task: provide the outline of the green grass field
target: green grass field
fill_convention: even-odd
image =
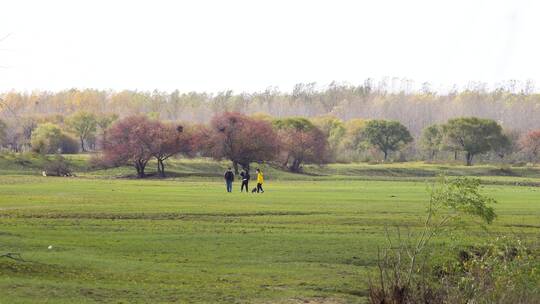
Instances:
[[[239,185],[235,184],[235,193],[227,194],[219,177],[224,164],[194,160],[169,164],[173,178],[141,180],[112,178],[131,173],[129,168],[100,171],[85,170],[80,158],[72,162],[79,163],[77,178],[38,177],[38,166],[9,167],[4,159],[5,169],[0,176],[0,252],[20,252],[26,263],[0,258],[0,303],[366,303],[368,276],[374,268],[378,246],[385,246],[385,227],[399,225],[415,231],[425,211],[428,180],[442,170],[454,175],[479,175],[487,183],[482,190],[500,201],[495,207],[499,216],[487,232],[471,221],[466,221],[460,230],[436,241],[439,245],[465,246],[479,242],[485,237],[505,234],[540,242],[540,175],[538,169],[512,168],[515,174],[497,175],[497,168],[482,166],[470,168],[418,164],[368,165],[334,165],[323,168],[310,167],[307,175],[295,175],[267,167],[266,194],[239,194]]]

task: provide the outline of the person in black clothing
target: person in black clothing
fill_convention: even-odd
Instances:
[[[250,176],[249,171],[245,170],[240,173],[240,174],[242,178],[241,191],[242,193],[245,186],[245,188],[247,194],[249,190],[248,183],[249,185]]]
[[[224,178],[226,182],[226,186],[227,192],[232,192],[232,186],[234,179],[234,174],[231,169],[232,168],[228,168],[224,175]]]

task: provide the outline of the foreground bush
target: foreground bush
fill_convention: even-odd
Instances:
[[[471,247],[458,252],[458,261],[451,263],[445,268],[449,270],[442,273],[439,280],[440,290],[444,290],[449,302],[454,303],[540,303],[540,262],[537,249],[528,247],[519,240],[503,237],[488,242],[484,245]]]
[[[402,237],[399,228],[396,238],[391,238],[388,234],[389,248],[379,251],[377,280],[371,280],[369,294],[370,303],[376,304],[389,303],[398,304],[431,303],[538,303],[540,299],[538,288],[540,281],[538,253],[527,248],[518,241],[513,242],[506,239],[498,239],[480,247],[472,247],[454,254],[454,258],[442,263],[436,262],[453,250],[445,247],[438,256],[431,242],[433,238],[445,232],[456,228],[455,223],[466,215],[482,219],[487,224],[491,223],[496,217],[494,210],[490,205],[496,201],[480,193],[479,188],[480,184],[478,179],[460,178],[453,180],[442,179],[432,187],[426,218],[419,236],[413,236],[410,232],[406,237]]]

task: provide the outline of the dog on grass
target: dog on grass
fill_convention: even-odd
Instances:
[[[257,192],[257,188],[253,188],[251,192],[252,193],[256,193]]]

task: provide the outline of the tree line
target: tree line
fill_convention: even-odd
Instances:
[[[475,117],[493,119],[505,128],[522,132],[540,128],[540,94],[534,93],[534,86],[530,83],[507,82],[494,89],[487,89],[486,84],[473,82],[461,89],[454,88],[443,94],[435,92],[428,83],[423,84],[420,91],[412,91],[409,79],[382,79],[378,83],[368,78],[363,84],[353,85],[334,82],[327,86],[320,87],[315,83],[297,84],[291,92],[284,92],[272,87],[260,92],[242,93],[225,90],[217,93],[195,92],[132,91],[130,90],[118,91],[87,89],[72,89],[55,92],[42,91],[24,92],[11,91],[0,94],[0,119],[15,126],[17,119],[36,119],[57,115],[68,116],[76,112],[83,111],[98,115],[107,114],[115,114],[122,118],[133,115],[142,114],[168,121],[177,121],[207,123],[215,115],[224,111],[241,113],[250,115],[261,112],[278,118],[289,117],[313,117],[329,115],[345,121],[357,118],[395,120],[401,123],[409,129],[414,138],[418,138],[425,127],[437,123],[443,123],[453,118],[464,117]]]
[[[165,177],[165,161],[173,156],[208,157],[218,160],[230,160],[236,172],[241,168],[249,170],[250,164],[256,162],[270,162],[294,172],[301,172],[303,164],[322,164],[332,162],[404,160],[420,159],[433,161],[463,158],[466,165],[472,165],[475,158],[481,157],[501,161],[508,159],[535,162],[540,159],[540,129],[521,133],[506,130],[495,120],[473,117],[452,118],[445,123],[426,126],[416,141],[408,128],[398,121],[377,119],[366,120],[356,119],[345,121],[332,116],[276,118],[262,113],[248,115],[236,112],[224,112],[217,114],[207,123],[165,121],[149,115],[133,115],[122,118],[113,114],[98,115],[87,112],[77,112],[65,117],[57,115],[21,125],[21,135],[15,139],[7,136],[10,127],[0,120],[0,145],[5,149],[15,151],[31,150],[41,154],[95,152],[92,161],[94,165],[107,167],[129,165],[135,167],[138,177],[144,177],[147,164],[155,159],[158,174]]]

